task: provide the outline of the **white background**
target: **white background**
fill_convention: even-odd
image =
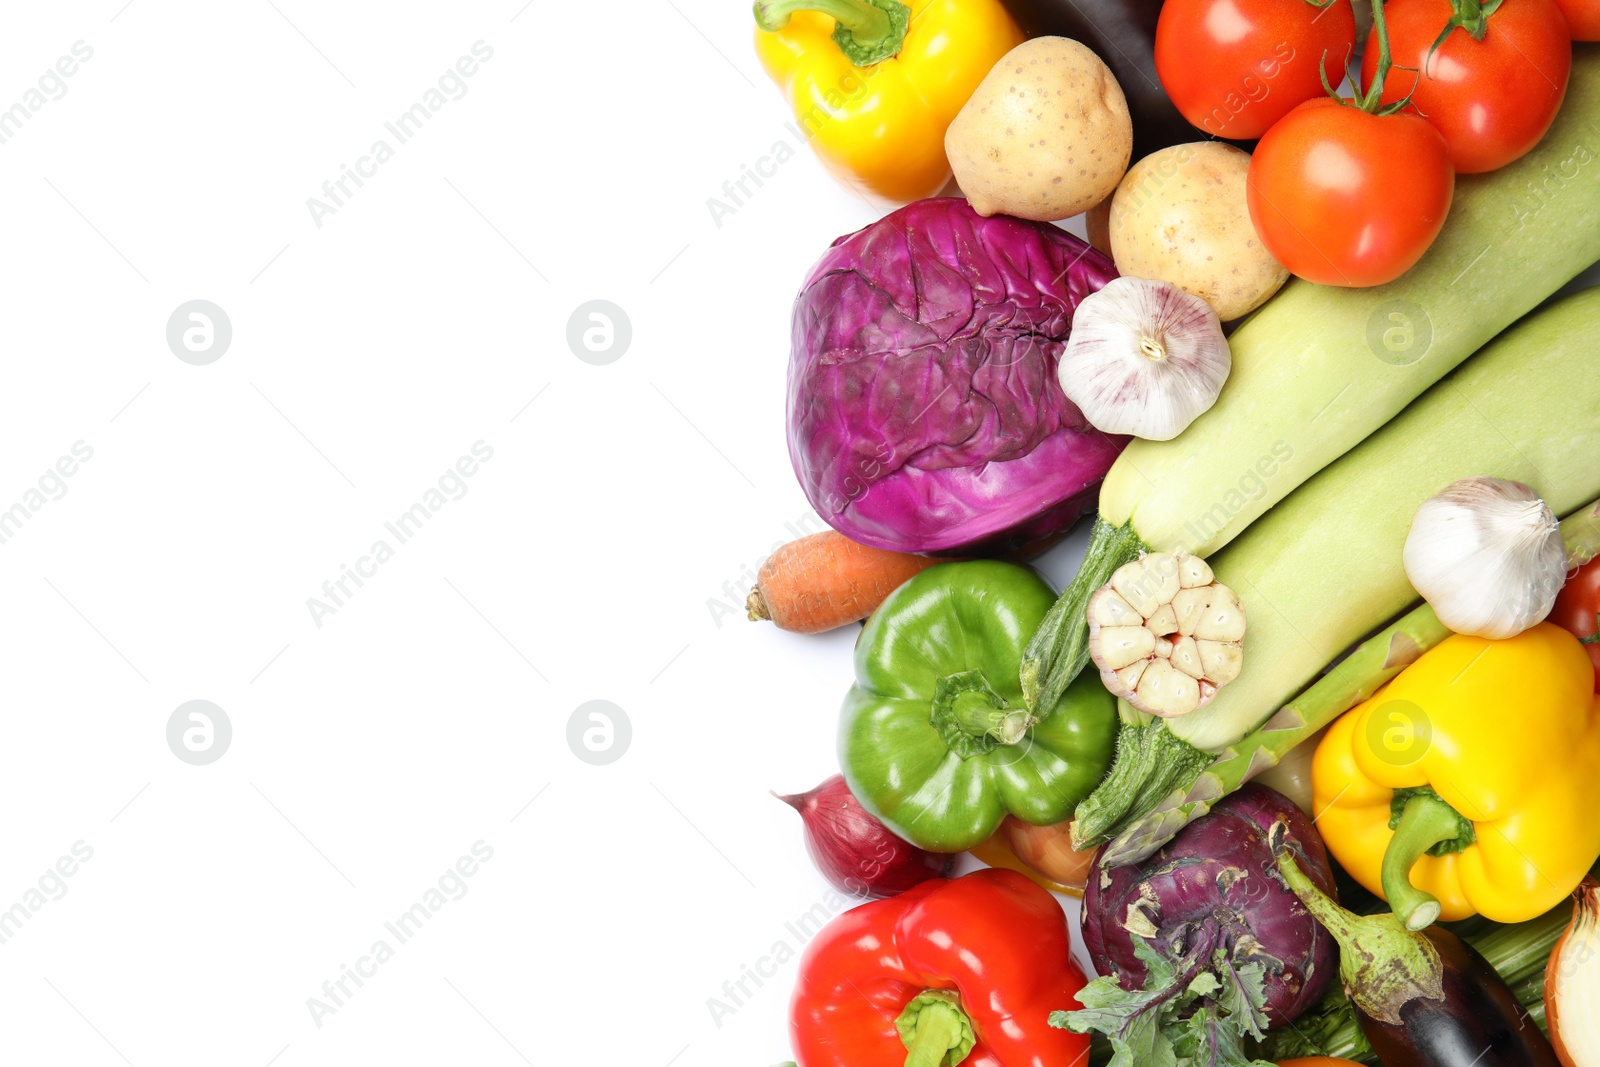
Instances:
[[[705,0],[313,4],[300,0],[99,0],[13,8],[0,44],[0,110],[18,101],[79,40],[94,54],[0,149],[4,203],[0,511],[20,501],[78,440],[94,454],[0,549],[6,705],[0,756],[0,911],[20,901],[77,841],[94,853],[0,948],[0,1062],[99,1065],[422,1063],[764,1064],[786,1059],[790,962],[718,1024],[706,1003],[774,947],[827,890],[802,853],[797,816],[765,794],[809,787],[835,770],[833,727],[854,629],[807,640],[733,614],[760,559],[811,513],[789,469],[782,428],[789,306],[804,271],[830,241],[881,213],[833,183],[787,129],[788,112],[751,55],[746,3]],[[318,627],[306,601],[353,564],[479,440],[494,451],[465,489]],[[306,1002],[357,960],[478,841],[494,851],[455,898],[319,1026]],[[232,320],[232,347],[208,367],[181,363],[166,346],[167,317],[192,298],[217,302]],[[232,746],[211,766],[188,766],[167,749],[167,718],[190,699],[214,700],[232,720]],[[567,317],[591,298],[616,302],[632,321],[631,346],[610,366],[582,363],[566,345]],[[632,722],[632,742],[616,763],[591,767],[568,749],[568,716],[592,698],[616,702]],[[384,131],[481,39],[494,55],[408,144]],[[396,155],[318,227],[305,202],[382,137]],[[782,143],[794,154],[719,226],[706,202]],[[1058,583],[1074,562],[1066,548],[1045,568]]]

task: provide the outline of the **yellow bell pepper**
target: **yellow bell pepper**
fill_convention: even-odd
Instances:
[[[1578,639],[1553,625],[1543,623],[1504,641],[1455,634],[1431,649],[1365,702],[1334,722],[1313,759],[1313,796],[1318,826],[1330,851],[1357,881],[1382,897],[1411,929],[1421,929],[1436,919],[1457,920],[1477,913],[1506,924],[1540,916],[1572,892],[1600,853],[1600,698],[1592,690],[1592,667]]]
[[[946,128],[996,62],[1024,38],[998,0],[870,0],[757,0],[755,49],[766,71],[783,89],[797,120],[798,130],[829,169],[845,183],[890,201],[907,202],[938,194],[952,175],[943,146]]]

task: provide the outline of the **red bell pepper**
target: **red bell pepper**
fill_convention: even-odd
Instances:
[[[929,880],[897,896],[859,906],[831,921],[805,949],[791,1006],[791,1039],[800,1067],[1021,1067],[1078,1067],[1087,1062],[1089,1038],[1047,1024],[1052,1010],[1076,1008],[1085,977],[1071,959],[1067,920],[1055,898],[1025,877],[1008,869],[982,869],[956,879]]]

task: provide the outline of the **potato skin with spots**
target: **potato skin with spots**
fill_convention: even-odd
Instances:
[[[1264,247],[1249,216],[1245,185],[1251,157],[1239,149],[1218,141],[1172,146],[1145,157],[1127,171],[1112,201],[1110,224],[1111,251],[1120,274],[1168,281],[1209,302],[1222,321],[1236,320],[1266,302],[1286,282],[1289,273]]]
[[[975,210],[986,216],[999,213],[1037,221],[1056,221],[1078,214],[1110,197],[1127,168],[1132,146],[1132,124],[1124,93],[1106,64],[1083,44],[1061,37],[1038,37],[1017,46],[992,68],[946,131],[945,147],[955,178]]]

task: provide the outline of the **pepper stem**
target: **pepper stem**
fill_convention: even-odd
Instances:
[[[1399,1025],[1403,1006],[1415,999],[1443,999],[1443,965],[1437,949],[1427,936],[1406,929],[1392,912],[1366,916],[1356,915],[1339,906],[1318,888],[1302,870],[1289,847],[1286,824],[1278,822],[1269,830],[1269,843],[1286,884],[1339,945],[1339,967],[1345,988],[1355,1006],[1372,1018]]]
[[[783,29],[796,11],[812,11],[831,17],[836,23],[833,39],[855,66],[862,67],[893,57],[902,47],[909,21],[909,8],[898,0],[755,0],[753,7],[756,22],[761,29],[770,32]]]
[[[926,990],[911,1000],[896,1020],[895,1027],[908,1051],[904,1067],[954,1067],[966,1058],[976,1043],[976,1036],[969,1018],[963,1010],[957,993],[949,990]]]
[[[1382,860],[1381,877],[1383,893],[1393,912],[1411,931],[1421,930],[1434,922],[1440,913],[1440,904],[1434,896],[1414,886],[1409,877],[1411,869],[1423,855],[1440,844],[1453,841],[1463,836],[1463,818],[1456,810],[1431,791],[1414,793],[1406,801]]]
[[[1014,745],[1021,741],[1037,720],[1024,708],[1012,708],[1002,695],[994,690],[980,670],[974,669],[938,678],[930,715],[930,723],[951,750],[963,759],[993,750],[997,745]]]

